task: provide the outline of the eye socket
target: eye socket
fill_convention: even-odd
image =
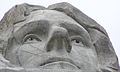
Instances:
[[[77,36],[76,37],[72,37],[71,40],[72,45],[80,46],[84,46],[83,42],[81,38],[82,37]]]
[[[23,43],[31,43],[43,41],[36,35],[32,34],[29,34],[25,36],[23,40]]]

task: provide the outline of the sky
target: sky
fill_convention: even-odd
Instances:
[[[0,0],[0,20],[1,20],[5,13],[12,7],[17,4],[26,3],[32,4],[45,6],[46,7],[52,4],[62,2],[67,2],[71,4],[79,9],[84,13],[96,21],[105,28],[113,45],[114,48],[119,60],[119,66],[120,64],[120,41],[119,43],[120,39],[120,27],[119,29],[120,23],[120,0]]]

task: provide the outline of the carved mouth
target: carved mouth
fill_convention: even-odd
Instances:
[[[80,69],[80,67],[75,64],[71,59],[65,58],[53,57],[55,58],[50,58],[39,65],[42,67],[51,66],[55,66],[59,64],[63,66],[60,67],[65,67],[62,69],[66,69],[64,68],[69,67],[73,69]]]

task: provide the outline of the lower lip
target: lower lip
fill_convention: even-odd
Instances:
[[[67,69],[71,70],[78,69],[78,67],[68,62],[60,61],[56,62],[54,62],[46,64],[42,66],[40,66],[44,69]]]

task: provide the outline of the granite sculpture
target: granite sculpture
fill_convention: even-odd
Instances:
[[[0,22],[0,72],[119,72],[118,60],[116,55],[109,38],[104,28],[98,24],[98,23],[70,4],[65,2],[61,2],[63,3],[59,3],[51,5],[47,8],[37,5],[32,5],[24,3],[24,4],[17,5],[12,8],[5,14],[3,18]]]

